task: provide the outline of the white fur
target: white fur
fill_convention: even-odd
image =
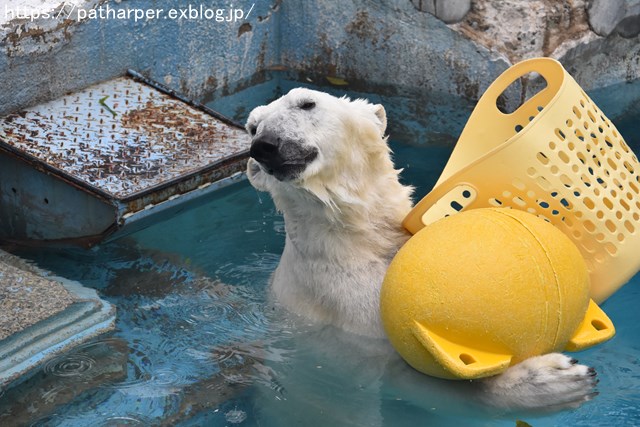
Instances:
[[[318,155],[296,179],[282,181],[269,174],[252,158],[248,163],[248,177],[254,187],[270,193],[278,210],[284,213],[286,240],[281,260],[273,276],[272,289],[279,302],[289,310],[318,322],[334,325],[357,334],[375,337],[384,337],[379,311],[379,292],[388,264],[408,236],[400,223],[412,207],[411,196],[412,188],[402,185],[398,180],[399,171],[394,169],[385,137],[386,119],[384,108],[361,100],[353,101],[306,89],[296,89],[268,105],[256,108],[249,116],[247,128],[257,141],[266,131],[317,149]],[[593,371],[558,353],[530,359],[509,369],[505,374],[483,382],[487,401],[500,406],[535,407],[589,399],[594,384]],[[300,108],[301,102],[312,99],[316,106],[308,111]]]
[[[326,94],[299,89],[267,106],[259,107],[251,113],[247,127],[258,126],[257,137],[266,127],[318,148],[318,157],[299,178],[292,182],[282,182],[263,172],[252,158],[249,165],[249,179],[255,187],[270,192],[277,207],[284,215],[287,237],[281,261],[274,274],[272,288],[279,301],[290,310],[319,322],[333,324],[357,334],[384,337],[378,312],[380,285],[389,262],[408,237],[399,224],[411,207],[411,188],[399,184],[384,136],[386,121],[383,107],[360,100],[337,99]],[[317,105],[310,120],[306,111],[297,108],[298,101],[312,96]],[[346,165],[342,168],[326,167],[334,164]]]

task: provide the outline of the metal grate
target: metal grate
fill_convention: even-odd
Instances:
[[[26,155],[71,178],[118,199],[126,199],[133,195],[191,174],[214,163],[249,149],[250,141],[243,130],[131,77],[123,77],[92,86],[87,89],[0,119],[0,146],[17,154]]]

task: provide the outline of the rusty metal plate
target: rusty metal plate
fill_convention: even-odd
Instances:
[[[83,184],[104,196],[122,200],[195,174],[215,163],[249,150],[250,140],[242,129],[223,118],[215,116],[129,76],[111,80],[47,103],[36,106],[0,119],[0,147],[35,162],[73,182]]]

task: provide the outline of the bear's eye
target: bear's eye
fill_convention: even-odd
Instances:
[[[254,136],[255,136],[257,131],[257,127],[255,126],[250,126],[249,130],[251,135]]]
[[[305,110],[309,110],[313,109],[316,105],[317,104],[313,101],[303,101],[299,106],[300,109]]]

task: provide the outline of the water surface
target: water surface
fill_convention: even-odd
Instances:
[[[379,342],[347,334],[330,327],[320,328],[283,313],[268,297],[268,279],[277,264],[284,244],[284,224],[268,196],[241,182],[183,207],[180,212],[128,237],[87,250],[77,249],[23,249],[16,252],[45,268],[98,290],[102,297],[118,307],[116,330],[52,360],[28,382],[0,396],[0,425],[75,426],[146,425],[221,426],[375,425],[514,426],[519,418],[535,426],[631,426],[640,424],[640,324],[636,308],[640,305],[640,275],[635,278],[602,305],[618,329],[614,340],[576,355],[582,363],[595,367],[599,374],[598,397],[576,409],[553,413],[506,413],[474,404],[465,385],[427,378],[392,360]],[[444,109],[459,114],[452,121],[455,132],[418,132],[416,140],[392,142],[396,164],[404,169],[402,180],[416,186],[416,199],[427,193],[437,179],[452,149],[449,142],[462,126],[471,107],[461,102]],[[619,130],[638,153],[640,115],[626,115]],[[238,96],[240,101],[226,100],[229,115],[246,115],[246,106],[259,104],[255,98]],[[267,99],[284,88],[271,86],[254,89]],[[408,112],[413,102],[406,98],[389,103]]]

